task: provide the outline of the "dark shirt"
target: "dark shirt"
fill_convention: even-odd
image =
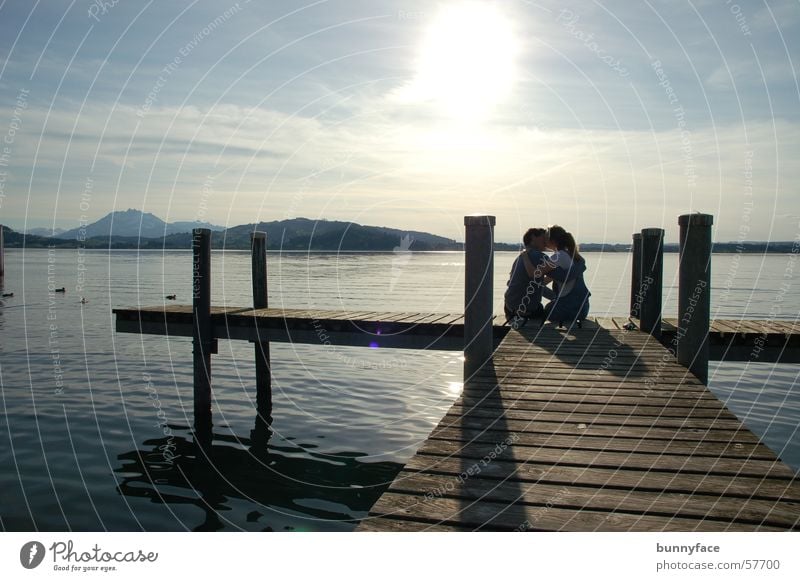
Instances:
[[[524,316],[536,313],[542,301],[542,295],[541,276],[534,280],[528,275],[521,255],[515,259],[512,267],[505,294],[504,302],[506,313],[517,314]],[[542,263],[546,258],[544,254],[537,250],[530,249],[526,253],[534,266]]]

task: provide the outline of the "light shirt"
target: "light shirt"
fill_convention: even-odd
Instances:
[[[550,261],[557,267],[561,268],[568,273],[573,264],[573,259],[566,250],[558,250],[550,257]],[[575,285],[575,280],[574,278],[560,284],[560,291],[558,296],[566,296],[571,292]]]

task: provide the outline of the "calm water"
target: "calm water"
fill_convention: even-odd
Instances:
[[[7,250],[5,290],[16,296],[0,301],[0,389],[3,411],[0,429],[0,525],[5,530],[350,530],[442,417],[461,389],[461,353],[365,349],[273,344],[274,420],[270,437],[254,427],[253,347],[247,343],[221,341],[214,365],[214,446],[210,465],[195,457],[190,435],[192,397],[190,340],[113,333],[112,307],[161,304],[165,295],[176,293],[180,302],[190,302],[191,260],[188,252],[89,251],[82,264],[76,251]],[[390,254],[286,254],[269,256],[271,306],[337,309],[459,312],[463,304],[463,257],[460,253]],[[800,470],[800,395],[797,388],[800,366],[722,364],[712,366],[711,388],[788,463]],[[800,291],[779,291],[791,259],[787,256],[714,256],[713,315],[794,318],[800,310]],[[626,313],[629,293],[628,254],[588,254],[593,315]],[[250,305],[249,252],[220,252],[213,255],[214,304]],[[665,256],[665,311],[676,312],[676,254]],[[497,253],[495,282],[498,313],[512,253]],[[48,279],[68,292],[48,297]]]

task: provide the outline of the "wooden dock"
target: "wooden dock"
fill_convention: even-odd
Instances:
[[[211,230],[193,230],[192,306],[171,305],[115,310],[117,331],[193,338],[194,443],[201,448],[212,446],[212,361],[219,339],[246,340],[254,344],[256,399],[256,430],[268,431],[272,416],[270,342],[370,347],[455,350],[464,352],[464,389],[460,397],[360,525],[361,530],[451,530],[650,531],[783,530],[800,528],[800,483],[795,475],[706,388],[709,360],[800,363],[800,325],[795,321],[710,320],[711,215],[701,214],[680,215],[679,318],[662,319],[663,229],[649,227],[634,235],[630,317],[595,318],[566,330],[533,322],[515,331],[493,313],[493,216],[465,216],[465,308],[462,314],[268,308],[266,234],[255,231],[252,236],[253,307],[211,307]]]
[[[464,341],[464,313],[437,313],[288,309],[240,307],[211,307],[211,319],[214,339],[303,343],[320,345],[327,341],[334,345],[422,349],[462,350]],[[800,321],[717,319],[710,322],[709,337],[712,360],[800,363]],[[117,331],[192,338],[192,305],[169,305],[114,309]],[[590,317],[589,321],[609,331],[624,330],[626,325],[637,320],[622,316],[609,317]],[[678,319],[664,318],[662,322],[662,343],[669,347],[676,334]],[[496,345],[505,335],[509,328],[503,317],[494,316],[494,335]]]
[[[474,530],[615,531],[739,531],[800,529],[800,480],[659,343],[647,334],[586,324],[583,329],[557,330],[552,325],[524,327],[521,331],[510,330],[492,359],[465,387],[461,396],[358,527],[363,531],[470,531]]]

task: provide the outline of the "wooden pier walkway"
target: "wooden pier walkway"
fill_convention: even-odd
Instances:
[[[253,307],[211,307],[211,231],[205,228],[193,230],[192,306],[176,305],[114,310],[118,332],[193,337],[194,441],[201,449],[212,444],[212,358],[219,339],[246,340],[254,344],[256,407],[256,426],[268,427],[272,416],[270,342],[464,351],[464,392],[361,523],[360,530],[521,530],[608,531],[783,530],[800,528],[800,480],[706,388],[709,360],[800,363],[800,325],[795,321],[710,320],[711,215],[686,214],[679,217],[680,242],[678,319],[662,319],[663,228],[646,228],[633,235],[630,317],[595,318],[567,331],[532,322],[518,332],[493,315],[493,216],[465,216],[464,314],[284,309],[268,308],[266,234],[252,233]]]
[[[569,331],[535,325],[509,331],[489,363],[466,385],[461,396],[358,527],[363,531],[460,531],[483,530],[608,531],[721,531],[780,530],[800,528],[800,480],[658,342],[645,333],[606,328],[591,323]]]
[[[327,340],[336,345],[391,347],[395,348],[463,350],[464,313],[432,313],[263,308],[229,306],[211,308],[211,316],[214,339],[223,339],[320,344]],[[711,360],[800,363],[800,321],[716,319],[710,322],[709,336]],[[192,337],[192,305],[161,305],[151,307],[115,309],[116,331],[188,337]],[[590,321],[609,331],[622,330],[631,320],[627,316],[591,318]],[[676,334],[677,319],[664,318],[662,322],[662,342],[669,346]],[[494,316],[495,341],[499,342],[508,330],[504,318]]]

